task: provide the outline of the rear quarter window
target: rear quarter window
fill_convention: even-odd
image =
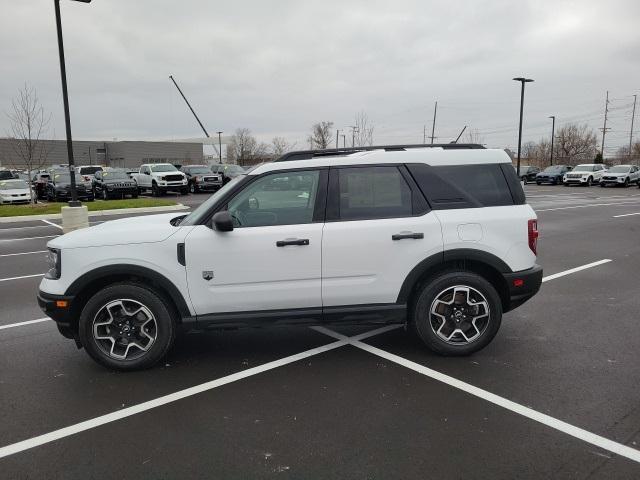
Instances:
[[[465,165],[433,166],[422,164],[411,164],[408,168],[433,209],[477,208],[495,206],[503,206],[525,203],[524,193],[514,169],[508,164],[491,164]]]

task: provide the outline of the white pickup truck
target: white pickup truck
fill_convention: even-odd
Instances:
[[[140,166],[139,172],[131,175],[132,179],[137,183],[139,193],[148,190],[152,192],[153,196],[160,196],[170,190],[178,192],[184,195],[188,194],[188,180],[186,175],[178,170],[173,164],[144,164]]]

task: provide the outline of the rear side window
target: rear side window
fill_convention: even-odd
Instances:
[[[524,203],[524,195],[514,169],[507,164],[505,169],[499,164],[460,165],[440,166],[434,167],[423,164],[413,164],[407,166],[433,209],[474,208],[511,205]]]
[[[412,216],[413,210],[412,191],[397,167],[392,166],[341,168],[334,171],[338,174],[339,197],[339,210],[338,215],[341,220],[360,220]]]

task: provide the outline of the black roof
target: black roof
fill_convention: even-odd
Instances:
[[[346,155],[352,153],[364,151],[380,150],[391,151],[404,151],[408,149],[419,148],[432,148],[455,149],[484,149],[484,145],[476,144],[446,143],[448,144],[418,144],[396,145],[370,146],[317,150],[308,150],[289,152],[276,159],[275,162],[311,159],[315,157],[338,156]]]

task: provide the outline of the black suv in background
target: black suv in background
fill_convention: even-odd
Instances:
[[[565,173],[571,171],[572,167],[565,165],[554,165],[546,168],[541,172],[536,175],[535,180],[538,185],[545,183],[550,183],[555,185],[559,185],[563,183],[563,177]]]
[[[245,169],[238,165],[234,164],[215,164],[211,166],[212,172],[217,173],[222,173],[223,177],[223,184],[228,183],[232,179],[238,176],[246,173]]]
[[[536,177],[540,170],[538,167],[532,166],[527,166],[521,165],[519,170],[518,175],[521,181],[525,184],[536,181]]]
[[[213,173],[211,168],[206,165],[186,165],[179,168],[188,178],[189,191],[192,193],[196,193],[202,191],[216,191],[223,186],[222,174],[218,173]]]
[[[61,170],[59,171],[52,171],[50,175],[49,181],[46,186],[46,196],[47,200],[52,201],[67,200],[71,199],[71,178],[68,171]],[[76,189],[77,195],[79,200],[94,201],[94,195],[91,186],[91,182],[83,179],[84,178],[76,174]]]
[[[123,198],[129,194],[132,198],[138,198],[138,190],[137,185],[130,177],[126,170],[122,169],[112,169],[108,170],[99,170],[94,173],[94,177],[92,181],[92,186],[94,197],[101,197],[104,201],[114,197]]]

